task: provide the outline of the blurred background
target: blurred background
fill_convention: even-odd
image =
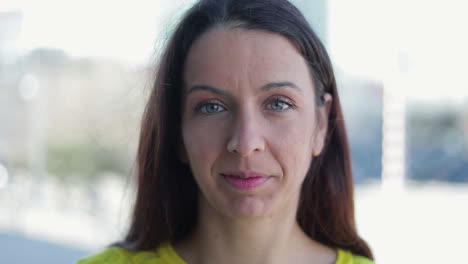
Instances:
[[[126,229],[134,191],[131,178],[142,111],[150,88],[156,60],[173,26],[181,15],[194,1],[145,0],[135,1],[61,1],[3,0],[0,6],[0,263],[72,263],[81,257],[101,249],[110,243],[122,237]],[[466,31],[468,5],[462,1],[375,0],[294,0],[295,4],[303,11],[326,46],[334,64],[351,144],[356,190],[356,214],[359,231],[372,247],[378,263],[454,263],[464,259],[468,234],[468,42]]]

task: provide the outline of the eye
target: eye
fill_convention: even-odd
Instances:
[[[278,97],[274,98],[273,99],[267,106],[267,109],[274,111],[282,111],[286,110],[290,108],[295,108],[294,104],[290,101],[289,100]]]
[[[212,114],[222,112],[226,110],[221,104],[213,102],[208,102],[210,103],[204,103],[197,106],[196,110],[199,112],[206,114]]]

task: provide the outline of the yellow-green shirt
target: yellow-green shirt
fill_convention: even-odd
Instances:
[[[102,251],[82,259],[75,264],[105,264],[109,263],[116,264],[188,264],[180,258],[170,244],[165,244],[154,251],[133,251],[118,247],[110,247]],[[355,255],[348,251],[339,249],[337,251],[337,259],[335,264],[373,264],[374,262],[369,259],[362,256]]]

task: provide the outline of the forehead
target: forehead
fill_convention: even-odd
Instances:
[[[199,84],[205,82],[214,82],[213,84],[222,86],[245,81],[256,82],[255,85],[263,85],[262,82],[277,81],[294,81],[303,86],[311,85],[310,75],[305,60],[292,43],[286,38],[281,35],[259,30],[249,30],[238,28],[218,27],[204,34],[194,43],[189,52],[184,69],[184,82],[190,84]]]

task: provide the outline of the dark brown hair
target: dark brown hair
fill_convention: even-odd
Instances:
[[[364,240],[357,234],[354,217],[353,182],[347,137],[333,71],[329,58],[324,47],[299,10],[286,0],[201,0],[190,9],[178,24],[163,53],[156,74],[153,88],[143,116],[136,166],[137,178],[137,193],[131,225],[125,240],[112,244],[134,250],[145,250],[154,249],[165,242],[177,242],[184,238],[194,229],[197,220],[198,200],[198,188],[189,167],[178,159],[177,150],[181,140],[181,119],[183,76],[184,63],[190,48],[194,41],[214,26],[226,24],[248,30],[253,29],[266,31],[282,35],[292,42],[308,63],[314,84],[317,104],[323,104],[323,93],[330,93],[333,99],[328,120],[328,130],[324,149],[320,155],[314,159],[303,183],[297,217],[298,224],[310,238],[329,246],[346,249],[372,259],[372,253]]]

